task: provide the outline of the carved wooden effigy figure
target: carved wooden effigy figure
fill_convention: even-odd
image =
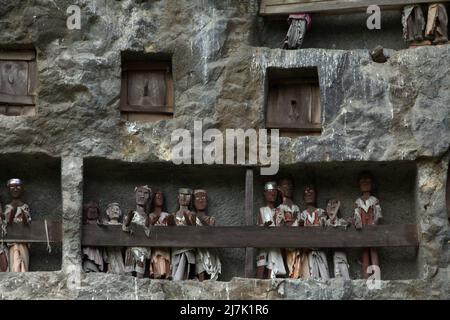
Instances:
[[[27,225],[31,223],[31,214],[29,206],[23,202],[22,198],[24,193],[24,189],[23,182],[19,179],[10,179],[7,183],[8,191],[12,201],[6,205],[3,216],[7,224],[20,223]],[[2,269],[11,272],[27,272],[29,269],[29,249],[30,245],[26,243],[11,243],[7,245],[8,249],[3,248]],[[8,250],[7,258],[8,262],[8,268],[5,268],[5,255]]]
[[[172,276],[173,280],[178,280],[195,279],[195,268],[196,260],[194,248],[178,248],[172,250]],[[179,189],[178,199],[179,209],[174,215],[176,226],[196,226],[196,218],[194,212],[191,211],[192,195],[192,190],[187,188]]]
[[[97,247],[82,247],[83,259],[83,268],[84,272],[103,272],[105,268],[104,261],[104,249]],[[100,224],[100,209],[97,203],[93,202],[88,202],[83,207],[83,224]]]
[[[276,248],[266,248],[264,249],[259,249],[258,252],[256,261],[257,267],[256,274],[256,278],[265,279],[275,278],[278,276],[285,276],[287,272],[285,268],[281,250]],[[267,182],[264,187],[264,194],[266,206],[260,208],[257,218],[257,226],[274,227],[285,225],[284,217],[279,210],[275,207],[278,194],[278,190],[276,182]]]
[[[326,210],[327,218],[325,225],[326,227],[341,228],[347,228],[351,223],[344,219],[339,217],[340,201],[332,199],[327,202],[327,206]],[[349,266],[347,258],[346,252],[341,250],[334,250],[333,254],[334,274],[335,278],[340,278],[346,280],[350,280],[349,270]]]
[[[171,255],[170,248],[153,248],[151,253],[150,264],[150,278],[161,279],[172,279]],[[162,191],[156,191],[151,204],[151,212],[149,215],[148,226],[164,226],[175,225],[174,216],[169,214],[165,210],[165,203],[164,196]]]
[[[217,252],[213,249],[198,248],[196,251],[196,272],[199,280],[201,281],[209,279],[212,280],[217,280],[219,275],[221,272],[221,263]],[[216,220],[212,217],[207,214],[208,204],[207,191],[200,189],[196,189],[198,190],[194,190],[194,207],[196,211],[196,222],[197,226],[215,226]]]
[[[140,226],[145,227],[149,212],[151,199],[153,194],[151,188],[145,185],[146,186],[140,186],[135,188],[135,209],[130,211],[124,218],[122,226],[124,232],[132,232],[132,225],[134,224]],[[136,277],[143,278],[145,273],[145,267],[147,259],[150,259],[151,255],[151,249],[143,247],[130,247],[126,249],[125,256],[125,273],[132,276],[135,272]]]
[[[293,14],[289,15],[288,20],[289,28],[284,42],[283,49],[297,49],[301,48],[303,42],[307,31],[311,27],[312,18],[310,14],[304,13],[299,13],[297,14]]]
[[[433,44],[443,44],[448,43],[448,17],[445,5],[441,3],[436,3],[428,5],[428,12],[427,23],[425,31],[425,37],[428,39],[433,41]]]
[[[108,264],[107,273],[117,274],[121,275],[125,274],[125,268],[123,255],[121,247],[107,247],[105,255],[105,262]],[[120,219],[122,216],[122,211],[118,203],[112,203],[107,206],[106,213],[108,219],[105,224],[108,225],[121,225]]]
[[[373,191],[373,176],[368,172],[362,172],[359,178],[359,186],[362,196],[355,201],[354,210],[355,227],[358,229],[362,229],[366,226],[377,225],[382,217],[381,207],[377,198],[372,195]],[[363,248],[363,259],[362,263],[364,280],[368,278],[368,266],[379,266],[379,259],[377,251],[375,248]]]
[[[298,219],[300,214],[300,210],[298,206],[294,204],[292,199],[294,190],[293,183],[292,179],[288,178],[282,178],[278,183],[278,187],[282,200],[281,204],[277,207],[278,213],[284,217],[284,221],[286,226],[298,227]],[[285,256],[290,278],[297,279],[301,277],[302,269],[305,267],[302,264],[302,250],[297,248],[285,248]]]
[[[324,210],[316,207],[316,190],[313,184],[307,184],[304,188],[303,196],[306,208],[300,215],[299,222],[300,225],[306,227],[316,227],[325,225],[326,215]],[[318,249],[310,248],[308,254],[308,258],[309,274],[305,273],[301,274],[303,278],[325,279],[329,279],[329,272],[327,258],[325,252]]]
[[[402,16],[403,34],[404,40],[410,45],[421,45],[432,44],[428,41],[424,41],[424,32],[426,23],[422,9],[421,5],[416,4],[404,7]]]

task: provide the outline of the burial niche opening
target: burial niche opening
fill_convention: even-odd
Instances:
[[[162,191],[164,200],[164,211],[171,214],[176,213],[179,209],[179,192],[181,188],[195,190],[202,189],[207,191],[208,215],[215,218],[216,224],[210,229],[228,226],[241,226],[245,224],[244,208],[245,200],[245,167],[225,166],[204,166],[174,165],[170,163],[133,163],[95,158],[89,158],[84,161],[84,174],[83,203],[95,202],[100,211],[100,221],[108,220],[107,211],[110,204],[118,203],[122,212],[120,223],[122,223],[128,213],[136,208],[136,199],[135,188],[139,186],[148,186],[152,191],[152,200],[158,191]],[[94,224],[90,226],[86,224],[83,228],[83,234],[82,241],[83,247],[119,247],[122,251],[122,259],[126,258],[126,249],[133,247],[146,247],[146,244],[162,239],[153,231],[147,236],[139,225],[132,225],[133,231],[132,235],[117,226],[98,227]],[[245,249],[231,247],[215,248],[221,263],[221,272],[218,281],[228,281],[235,277],[244,277],[244,265]],[[162,227],[161,234],[169,234],[183,228],[172,226]],[[150,274],[150,259],[146,260],[143,277],[148,278]],[[176,242],[178,240],[171,238],[172,245],[158,247],[175,249],[180,247]],[[103,272],[109,272],[109,265],[104,265]],[[114,228],[118,228],[117,233],[113,233]],[[134,242],[143,240],[142,244]]]
[[[318,134],[322,131],[321,122],[320,90],[318,72],[316,67],[311,68],[289,69],[273,68],[269,68],[267,72],[268,80],[268,91],[266,113],[266,128],[280,129],[281,133],[314,134]]]
[[[122,75],[121,96],[120,109],[122,117],[129,121],[145,121],[150,122],[172,118],[174,101],[174,95],[171,57],[161,54],[151,54],[151,55],[132,53],[124,53],[122,56]]]
[[[0,115],[13,116],[31,116],[35,114],[35,103],[37,76],[36,53],[34,50],[2,50],[0,53]]]
[[[18,272],[11,268],[12,263],[11,254],[15,253],[14,249],[18,249],[21,255],[29,256],[22,271],[56,271],[61,269],[62,253],[62,233],[61,229],[62,209],[61,174],[61,163],[60,158],[55,158],[42,155],[6,154],[0,156],[0,202],[3,213],[3,218],[14,217],[11,213],[15,213],[13,222],[6,224],[6,234],[1,232],[0,245],[3,240],[8,256],[9,272]],[[13,178],[21,179],[22,193],[18,196],[12,194],[11,189],[7,184]],[[22,223],[23,218],[22,214],[27,215],[25,207],[29,208],[30,222],[26,224]]]

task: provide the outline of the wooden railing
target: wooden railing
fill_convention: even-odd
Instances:
[[[336,14],[360,12],[365,12],[370,5],[378,5],[382,10],[399,9],[407,5],[422,3],[450,2],[450,0],[443,0],[439,1],[433,0],[261,0],[260,11],[260,15],[267,16],[286,15],[299,12],[322,14]]]

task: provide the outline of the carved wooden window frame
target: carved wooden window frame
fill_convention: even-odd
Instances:
[[[22,65],[22,68],[25,63],[27,67],[26,92],[20,94],[16,94],[4,92],[1,91],[2,86],[0,83],[0,106],[6,110],[2,114],[8,115],[8,109],[12,107],[17,108],[35,107],[36,103],[37,73],[36,52],[33,50],[0,50],[0,77],[2,77],[0,81],[4,81],[2,75],[3,71],[2,69],[4,64],[12,63]]]
[[[121,99],[120,100],[120,111],[123,113],[141,113],[150,114],[173,115],[174,96],[172,69],[171,62],[166,60],[162,61],[124,61],[122,67]],[[129,102],[129,83],[133,73],[137,73],[139,72],[164,72],[164,78],[166,91],[165,96],[165,103],[162,105],[134,105]]]
[[[268,81],[266,101],[266,128],[273,129],[279,129],[284,131],[320,133],[322,130],[321,118],[322,120],[322,111],[320,97],[320,87],[318,74],[318,70],[315,68],[298,68],[294,69],[274,68],[268,70]],[[292,123],[292,121],[284,121],[279,119],[291,114],[289,109],[278,107],[283,95],[289,97],[289,93],[302,90],[308,92],[305,96],[310,101],[306,103],[310,105],[309,109],[298,116],[303,119],[296,123]],[[297,100],[304,98],[297,95],[297,99],[292,99],[291,102],[294,105],[298,105]],[[308,117],[307,121],[304,117]]]

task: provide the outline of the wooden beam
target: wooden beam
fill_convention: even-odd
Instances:
[[[128,105],[124,105],[120,107],[120,111],[124,112],[145,113],[152,113],[165,114],[172,115],[173,113],[173,107],[171,106],[144,106]]]
[[[33,106],[35,105],[35,101],[34,96],[26,95],[13,95],[0,93],[0,103],[5,104],[11,105],[26,106]]]
[[[413,224],[403,225],[383,225],[367,227],[362,230],[313,227],[303,227],[295,228],[291,227],[267,228],[255,226],[233,227],[154,227],[150,229],[150,238],[146,236],[143,228],[135,225],[133,235],[122,231],[121,226],[109,226],[87,225],[83,226],[82,244],[86,246],[120,246],[124,247],[135,246],[160,247],[247,248],[270,247],[274,248],[293,247],[342,248],[375,247],[417,247],[419,243],[417,225]],[[3,240],[7,242],[14,242],[43,243],[47,242],[44,220],[35,220],[28,227],[21,224],[10,224],[7,229],[7,235]],[[61,221],[48,221],[49,242],[62,242]]]
[[[337,248],[384,247],[417,247],[419,244],[417,226],[413,223],[403,225],[383,225],[367,227],[362,230],[351,228],[347,230],[333,228],[311,227],[291,227],[267,228],[255,226],[233,227],[151,227],[150,237],[146,236],[142,227],[134,226],[134,231],[132,235],[122,231],[121,226],[109,226],[87,225],[83,226],[82,245],[87,246],[121,246],[128,247],[132,246],[163,247],[232,248],[266,247],[273,248],[294,247]]]
[[[267,122],[266,124],[266,128],[273,129],[287,130],[301,132],[321,132],[322,128],[321,124],[299,124],[283,123]]]
[[[246,173],[245,184],[245,217],[247,226],[255,226],[254,219],[253,207],[254,187],[253,189],[254,183],[254,178],[253,169],[247,169]],[[255,273],[254,266],[255,262],[254,255],[254,249],[250,247],[246,247],[245,264],[245,277],[249,278],[253,277]]]
[[[44,220],[36,220],[31,222],[30,226],[25,226],[22,224],[15,223],[7,226],[7,236],[3,240],[6,242],[23,243],[21,242],[30,243],[46,243],[47,241],[45,226]],[[53,243],[62,241],[62,231],[61,222],[57,221],[47,221],[47,225],[49,234],[49,242]]]
[[[260,11],[260,15],[266,16],[285,15],[301,12],[323,14],[340,14],[360,12],[365,12],[370,5],[378,5],[383,10],[391,10],[400,9],[407,5],[423,3],[450,2],[450,0],[443,0],[439,1],[433,0],[313,0],[309,1],[301,0],[265,0],[261,2]]]
[[[33,50],[11,50],[3,51],[4,50],[0,51],[0,60],[19,61],[30,61],[35,59],[36,57],[36,52]]]

